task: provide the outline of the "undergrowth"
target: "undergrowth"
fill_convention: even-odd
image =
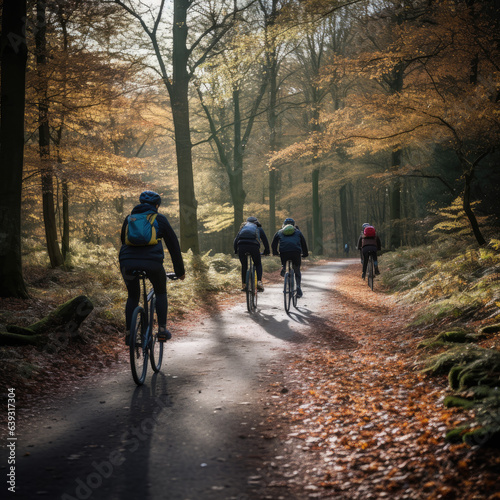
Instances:
[[[472,413],[469,424],[449,431],[446,438],[453,442],[461,441],[473,446],[500,445],[500,352],[499,348],[500,314],[500,240],[492,240],[486,248],[466,247],[462,240],[449,238],[439,240],[429,245],[410,249],[402,249],[384,256],[384,283],[396,293],[401,302],[420,305],[413,321],[414,328],[425,324],[428,335],[434,335],[421,342],[419,346],[423,351],[424,373],[448,377],[450,393],[443,403],[447,406],[459,406]],[[436,333],[438,327],[443,331]]]
[[[34,241],[27,239],[24,243],[24,261],[25,275],[31,296],[47,299],[49,296],[52,303],[60,303],[78,295],[84,294],[94,303],[96,315],[120,326],[124,326],[124,308],[127,296],[126,289],[119,269],[118,250],[111,245],[104,246],[85,243],[79,240],[73,240],[66,270],[59,269],[53,270],[49,269],[46,251]],[[210,308],[213,304],[217,293],[239,289],[241,264],[235,255],[221,254],[210,255],[210,251],[202,255],[194,255],[190,252],[183,255],[186,272],[186,279],[182,281],[171,281],[167,283],[169,303],[169,318],[180,317],[198,308]],[[262,262],[265,273],[274,271],[280,268],[278,259],[264,258]],[[165,268],[168,273],[173,269],[168,251],[165,251]]]

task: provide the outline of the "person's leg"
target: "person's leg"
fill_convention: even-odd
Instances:
[[[374,264],[375,272],[376,275],[379,275],[380,273],[378,266],[378,262],[377,253],[375,250],[373,253]]]
[[[126,327],[127,333],[130,329],[132,316],[134,309],[138,306],[140,297],[140,287],[138,278],[131,273],[136,268],[130,267],[125,266],[121,268],[121,272],[128,292],[128,296],[125,309]]]
[[[261,257],[259,248],[254,248],[256,249],[252,249],[252,258],[255,265],[256,270],[257,274],[257,279],[258,281],[262,281],[262,277],[263,271]]]
[[[161,263],[151,262],[145,265],[148,277],[154,289],[156,298],[156,310],[158,321],[159,328],[166,328],[168,304],[166,285],[166,275],[164,267]]]
[[[287,260],[286,255],[285,253],[280,253],[280,256],[282,268],[280,274],[283,278],[285,276],[286,272],[286,264]]]
[[[241,275],[243,287],[244,287],[246,283],[247,263],[247,259],[246,255],[247,251],[247,248],[243,246],[239,246],[238,249],[238,254],[241,265]]]
[[[301,298],[303,295],[303,293],[301,289],[301,256],[300,252],[294,252],[291,256],[292,263],[297,287],[297,298]]]
[[[368,247],[364,247],[363,250],[363,262],[362,277],[364,280],[366,273],[366,271],[368,263],[368,258],[370,250]]]

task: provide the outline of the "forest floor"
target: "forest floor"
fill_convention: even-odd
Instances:
[[[262,475],[253,479],[265,495],[259,498],[344,498],[348,499],[393,498],[446,498],[489,499],[500,498],[498,479],[500,456],[498,450],[446,443],[444,433],[467,418],[463,411],[443,407],[442,401],[447,392],[447,378],[429,378],[420,373],[418,343],[425,337],[421,331],[408,326],[416,310],[397,303],[395,299],[379,289],[373,294],[360,278],[360,264],[353,264],[342,270],[328,301],[318,313],[321,321],[311,327],[299,348],[268,366],[269,383],[262,391],[262,404],[267,407],[267,416],[256,430],[269,451],[260,467]],[[119,353],[115,347],[121,344],[121,332],[115,327],[110,329],[102,319],[85,325],[87,336],[90,332],[104,342],[98,343],[75,343],[72,352],[58,353],[55,359],[48,361],[32,347],[16,348],[11,359],[4,359],[0,371],[3,380],[10,380],[25,397],[26,412],[33,413],[31,407],[47,401],[60,391],[78,390],[79,381],[89,377],[88,364],[102,371],[112,370]],[[228,307],[242,297],[234,294],[218,297],[219,306]],[[21,302],[1,300],[1,310],[21,311]],[[13,381],[11,367],[21,361],[26,371]],[[27,370],[36,365],[36,377],[27,377]],[[38,298],[32,305],[35,311],[44,307]],[[269,281],[279,282],[279,273],[275,273]],[[190,329],[186,319],[179,329]],[[208,311],[199,311],[200,316],[207,315]],[[190,322],[201,318],[191,316]]]
[[[459,425],[466,417],[463,411],[443,407],[442,401],[448,390],[447,377],[433,378],[420,374],[423,352],[416,347],[425,336],[416,328],[408,327],[416,309],[399,305],[393,297],[380,291],[372,293],[361,279],[359,263],[343,269],[330,294],[331,299],[320,315],[327,320],[319,328],[311,328],[307,345],[274,367],[275,374],[280,376],[281,384],[274,383],[272,404],[265,437],[276,442],[274,459],[265,465],[274,471],[275,480],[267,486],[289,489],[289,498],[334,498],[357,499],[383,498],[440,499],[489,499],[500,498],[498,475],[500,456],[498,449],[447,443],[444,438],[446,431]]]

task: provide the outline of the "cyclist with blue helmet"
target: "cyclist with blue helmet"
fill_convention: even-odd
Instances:
[[[285,268],[287,260],[291,260],[296,278],[297,286],[297,298],[301,298],[303,295],[301,288],[301,273],[300,269],[301,263],[301,257],[308,257],[308,249],[306,241],[303,235],[295,223],[294,219],[290,218],[286,218],[283,223],[282,228],[274,235],[271,246],[273,255],[280,255],[282,265],[281,276],[285,276]]]
[[[264,246],[264,255],[270,255],[270,250],[268,240],[263,228],[257,217],[249,216],[246,221],[241,224],[239,231],[235,238],[233,243],[234,251],[239,257],[242,267],[241,271],[242,281],[242,291],[246,291],[246,283],[247,263],[246,254],[249,253],[252,257],[257,274],[257,290],[262,293],[264,289],[262,282],[262,277],[263,271],[260,252],[261,242]]]
[[[156,295],[156,309],[159,327],[158,340],[163,341],[171,339],[171,334],[166,327],[168,305],[166,287],[166,274],[163,266],[164,254],[161,240],[164,241],[170,254],[176,276],[183,281],[185,277],[184,264],[178,239],[166,217],[158,213],[158,209],[161,204],[161,196],[156,192],[147,190],[142,193],[139,199],[140,203],[134,207],[130,215],[126,217],[123,223],[121,233],[121,247],[119,255],[120,268],[128,291],[128,297],[126,305],[126,341],[128,346],[128,339],[132,314],[139,302],[140,296],[140,285],[138,277],[132,273],[137,270],[144,270],[152,284]],[[129,220],[135,216],[152,216],[155,238],[150,243],[134,245],[130,242],[128,236]]]

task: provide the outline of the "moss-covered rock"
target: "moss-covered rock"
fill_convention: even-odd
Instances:
[[[426,365],[422,372],[437,375],[444,374],[448,374],[451,368],[455,365],[464,365],[487,355],[493,351],[468,344],[462,344],[453,347],[445,352],[429,357],[425,363]],[[500,356],[500,353],[496,353]]]
[[[463,371],[464,367],[463,365],[456,365],[452,366],[448,374],[448,379],[450,387],[455,390],[458,390],[460,384],[459,383],[459,378],[462,371]]]
[[[453,407],[461,407],[466,409],[470,409],[474,406],[474,402],[464,398],[457,396],[447,396],[443,401],[443,405],[448,408]]]
[[[463,441],[463,437],[465,433],[466,433],[470,430],[470,426],[461,426],[456,428],[455,428],[448,431],[445,436],[445,440],[452,443],[460,443]]]
[[[500,447],[500,426],[496,425],[492,426],[487,426],[478,428],[471,431],[463,434],[463,441],[470,446],[483,446]]]
[[[496,324],[488,325],[483,327],[479,329],[478,334],[485,336],[495,333],[496,333],[500,332],[500,322]]]

